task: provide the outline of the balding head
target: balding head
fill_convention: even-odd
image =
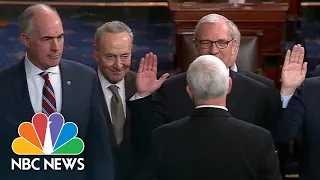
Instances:
[[[64,40],[63,34],[64,34],[61,20],[58,14],[54,9],[49,6],[42,4],[38,4],[36,5],[30,6],[23,12],[19,18],[21,35],[21,39],[26,48],[28,58],[34,65],[43,70],[59,65],[63,50]]]
[[[34,29],[34,27],[35,23],[38,24],[42,23],[40,22],[35,22],[35,20],[36,19],[46,19],[47,22],[49,20],[46,18],[51,17],[60,18],[56,10],[53,8],[47,5],[43,4],[37,4],[35,5],[29,6],[29,7],[25,9],[25,11],[20,15],[18,20],[19,22],[19,27],[20,33],[24,33],[29,36],[30,36]]]

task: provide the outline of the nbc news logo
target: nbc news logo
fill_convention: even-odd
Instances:
[[[12,149],[15,154],[20,155],[57,155],[61,156],[66,155],[78,155],[82,153],[84,149],[84,143],[80,138],[76,137],[78,133],[78,128],[75,123],[71,122],[65,123],[64,117],[59,113],[53,113],[48,117],[42,113],[36,113],[32,119],[32,123],[28,122],[24,122],[19,126],[18,131],[19,137],[12,142]],[[42,163],[40,158],[18,158],[18,160],[11,158],[11,170],[19,169],[20,170],[42,170],[40,169],[46,170],[50,169],[55,170],[62,170],[62,166],[67,170],[73,170],[76,165],[77,170],[84,170],[85,167],[84,162],[84,158],[67,158],[55,157],[48,160],[44,157]],[[42,167],[38,165],[44,163]]]

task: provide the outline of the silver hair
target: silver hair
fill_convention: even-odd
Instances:
[[[200,26],[201,24],[208,23],[213,23],[213,24],[218,20],[225,20],[227,23],[229,27],[231,33],[230,36],[235,39],[238,45],[240,45],[241,34],[238,28],[232,21],[221,15],[217,14],[208,14],[200,19],[195,28],[195,34],[194,32],[195,38],[195,40],[199,32]]]
[[[55,8],[52,7],[48,5],[44,4],[35,4],[37,5],[32,5],[26,8],[23,13],[19,16],[18,20],[19,24],[19,27],[20,33],[24,33],[28,36],[33,32],[34,28],[33,20],[36,14],[36,10],[39,9],[49,9],[56,13],[59,17],[59,15]]]
[[[229,76],[228,71],[224,63],[220,59],[215,56],[211,55],[202,55],[195,59],[190,65],[187,71],[187,82],[193,94],[194,101],[204,100],[208,100],[212,99],[219,98],[226,96],[228,92],[229,83]]]
[[[127,32],[129,35],[132,41],[133,41],[133,33],[130,27],[128,26],[124,23],[120,21],[109,21],[111,22],[107,22],[98,28],[97,29],[95,33],[95,43],[97,44],[100,40],[103,34],[103,33],[107,32],[108,33],[116,33]]]

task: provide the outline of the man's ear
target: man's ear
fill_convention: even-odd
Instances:
[[[233,56],[238,54],[239,48],[240,48],[240,44],[234,40],[232,43],[232,53],[231,53]]]
[[[193,101],[193,95],[191,89],[187,84],[186,86],[186,90],[191,100]]]
[[[228,85],[229,83],[228,88],[228,94],[231,92],[232,88],[232,80],[229,76],[229,81]]]
[[[98,49],[96,45],[97,44],[93,44],[94,57],[97,62],[98,60],[98,53],[99,55]]]
[[[29,48],[30,46],[30,41],[26,34],[25,33],[21,33],[20,38],[22,43],[23,43],[25,47]]]

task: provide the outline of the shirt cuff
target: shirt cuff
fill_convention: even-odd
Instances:
[[[145,97],[147,96],[139,96],[136,92],[130,99],[130,101],[132,101],[144,98]]]
[[[281,94],[282,108],[286,108],[290,100],[293,95],[284,95],[286,96],[282,95]]]

